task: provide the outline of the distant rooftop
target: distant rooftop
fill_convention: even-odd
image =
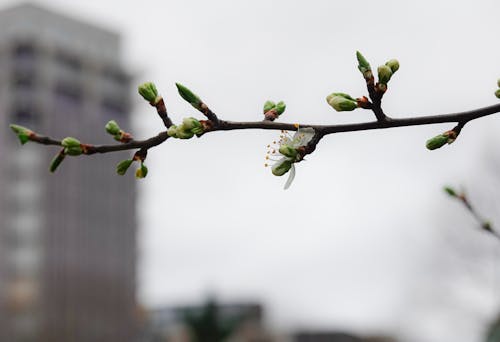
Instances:
[[[32,40],[43,46],[70,48],[72,50],[83,55],[94,55],[98,58],[116,59],[120,53],[120,34],[85,22],[56,12],[35,4],[25,3],[0,10],[0,21],[2,25],[0,32],[0,44],[2,45],[13,40],[22,40],[20,41]]]

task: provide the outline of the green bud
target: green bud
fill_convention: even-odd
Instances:
[[[426,145],[427,149],[432,150],[438,149],[448,143],[448,141],[449,137],[447,135],[441,134],[427,140]]]
[[[154,83],[150,82],[147,82],[142,84],[138,87],[138,91],[141,96],[147,101],[153,104],[156,104],[159,100],[160,98],[156,87]]]
[[[172,127],[171,125],[167,131],[168,136],[175,138],[177,138],[177,127],[176,125],[172,125]]]
[[[66,148],[71,148],[80,147],[81,143],[80,141],[75,138],[71,137],[66,137],[61,141],[61,145]]]
[[[358,62],[358,68],[364,76],[367,73],[365,72],[371,71],[371,67],[370,65],[363,55],[358,51],[357,50],[356,55]]]
[[[194,133],[190,130],[186,129],[183,125],[181,125],[177,127],[176,132],[177,138],[182,139],[189,139],[193,137],[194,135]]]
[[[33,135],[33,132],[29,129],[20,125],[10,124],[9,126],[12,130],[15,134],[16,133],[22,145],[23,145],[29,141],[29,138],[32,133]]]
[[[192,130],[193,128],[200,127],[201,125],[201,123],[196,119],[192,117],[188,117],[183,119],[183,123],[182,124],[184,128],[188,130]]]
[[[283,155],[293,159],[294,161],[296,157],[298,153],[298,152],[296,149],[289,145],[281,145],[279,149],[279,152]]]
[[[340,93],[340,92],[338,93],[333,93],[329,96],[339,96],[352,101],[356,101],[357,100],[353,98],[349,95],[345,93]]]
[[[278,115],[280,115],[284,112],[286,108],[286,104],[282,101],[281,101],[276,104],[276,111]]]
[[[392,73],[395,73],[399,68],[399,64],[398,60],[394,59],[392,59],[385,63],[386,67],[387,66],[391,69]]]
[[[495,96],[500,99],[500,89],[498,89],[497,91],[496,89]]]
[[[120,162],[119,162],[116,167],[116,171],[118,174],[123,176],[127,171],[133,162],[133,160],[124,160]]]
[[[293,163],[292,162],[292,161],[284,159],[283,161],[279,162],[278,162],[272,167],[272,171],[273,175],[278,176],[282,176],[288,172],[291,168]]]
[[[82,148],[80,146],[77,146],[73,147],[66,147],[64,150],[65,154],[72,156],[77,156],[82,154],[83,152]]]
[[[146,166],[142,163],[141,162],[141,166],[136,170],[135,176],[137,179],[141,179],[146,177],[148,172],[148,170]]]
[[[65,155],[62,151],[58,153],[52,160],[49,167],[49,171],[53,173],[58,167],[61,164],[65,157]]]
[[[332,94],[326,97],[326,99],[329,105],[333,107],[336,111],[351,111],[357,108],[357,103],[355,100],[353,101],[341,96],[340,96]]]
[[[119,135],[121,132],[121,130],[119,126],[115,120],[110,120],[105,126],[105,128],[106,132],[112,135]]]
[[[378,78],[380,83],[383,84],[387,84],[391,78],[391,77],[393,73],[390,67],[386,65],[383,65],[378,67]]]
[[[179,93],[183,99],[191,104],[194,108],[199,109],[201,108],[202,101],[199,97],[186,87],[179,83],[176,83],[177,88]]]
[[[456,197],[457,195],[456,191],[452,188],[447,186],[442,189],[449,195],[453,197]]]
[[[263,112],[264,114],[273,109],[276,105],[274,102],[270,101],[266,101],[263,108]]]

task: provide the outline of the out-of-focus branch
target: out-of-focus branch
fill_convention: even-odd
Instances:
[[[491,234],[500,240],[500,233],[493,229],[491,222],[483,218],[476,210],[472,205],[465,192],[463,191],[458,192],[451,187],[447,186],[448,187],[444,187],[444,191],[451,197],[456,199],[460,201],[476,220],[478,223],[481,229]]]

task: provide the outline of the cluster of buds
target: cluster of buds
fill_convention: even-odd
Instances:
[[[155,106],[160,102],[161,102],[162,98],[159,94],[156,87],[154,83],[150,82],[146,82],[138,86],[138,91],[141,96],[153,106]]]
[[[117,174],[121,175],[125,175],[127,171],[134,161],[140,162],[140,166],[136,169],[135,176],[137,179],[141,179],[146,177],[148,173],[148,169],[144,163],[145,157],[146,156],[139,154],[141,153],[136,153],[132,159],[123,160],[117,164],[116,169]]]
[[[11,124],[9,126],[15,134],[16,134],[22,145],[26,144],[30,139],[32,137],[36,135],[34,132],[27,128],[19,125]]]
[[[332,93],[326,97],[326,100],[330,106],[331,106],[337,111],[351,111],[362,106],[358,102],[358,100],[353,98],[349,95],[344,93]],[[366,98],[362,98],[359,100],[367,100]]]
[[[187,117],[189,118],[184,118],[182,124],[177,126],[173,125],[168,129],[167,133],[170,137],[182,139],[189,139],[196,135],[201,135],[204,131],[203,124],[198,120],[192,117]]]
[[[499,88],[499,89],[496,90],[495,95],[496,97],[500,99],[500,83],[500,79],[497,80],[497,85]]]
[[[108,134],[112,135],[115,140],[124,143],[131,142],[132,138],[131,134],[126,132],[121,129],[115,120],[111,120],[105,125],[105,129]]]
[[[454,142],[459,134],[458,130],[453,129],[455,130],[449,130],[428,140],[427,139],[426,145],[427,149],[432,150],[434,150],[440,148],[446,144],[450,144]]]
[[[282,101],[276,103],[270,100],[266,101],[263,107],[263,112],[265,119],[265,120],[272,121],[276,120],[281,114],[283,114],[286,108],[286,104]]]

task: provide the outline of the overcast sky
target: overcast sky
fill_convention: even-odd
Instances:
[[[140,183],[140,301],[150,307],[195,302],[212,292],[224,300],[256,299],[264,303],[274,328],[317,327],[391,332],[410,342],[476,342],[500,306],[499,244],[474,229],[474,220],[440,191],[443,184],[464,184],[483,211],[494,219],[498,206],[498,175],[499,118],[489,117],[468,124],[455,144],[430,153],[424,147],[426,139],[454,126],[445,125],[338,134],[324,138],[315,153],[297,166],[297,177],[289,190],[283,191],[284,178],[275,177],[263,165],[267,144],[277,138],[277,132],[249,131],[222,132],[187,141],[172,140],[148,153],[149,177]],[[51,8],[122,33],[124,63],[138,75],[137,82],[154,80],[165,98],[173,120],[200,115],[177,95],[174,81],[190,86],[224,120],[260,120],[264,100],[284,100],[288,105],[282,121],[327,124],[373,120],[368,112],[335,113],[324,100],[330,92],[343,91],[357,97],[365,94],[364,82],[356,67],[355,51],[360,49],[375,67],[397,57],[402,66],[392,79],[383,103],[387,113],[396,117],[445,113],[477,108],[495,103],[496,80],[500,75],[500,52],[498,24],[499,0],[455,1],[306,1],[266,0],[238,1],[58,1],[40,1]],[[138,135],[151,136],[163,128],[151,108],[137,97],[135,115]],[[5,6],[16,1],[0,1]]]

